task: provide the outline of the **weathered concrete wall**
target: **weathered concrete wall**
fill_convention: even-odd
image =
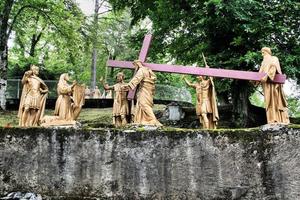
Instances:
[[[275,199],[294,200],[300,198],[300,129],[282,128],[278,130],[261,130],[255,129],[227,131],[174,131],[170,130],[158,131],[126,131],[97,129],[99,130],[81,130],[47,129],[37,128],[35,129],[2,129],[0,136],[0,194],[5,194],[12,191],[28,191],[38,193],[43,196],[76,198],[81,199],[82,197],[116,199],[199,199],[203,200],[214,199]]]

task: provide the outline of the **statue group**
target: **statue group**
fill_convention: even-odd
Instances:
[[[84,93],[85,87],[81,85],[78,85],[75,80],[72,85],[68,85],[69,77],[67,73],[61,75],[57,86],[57,90],[58,96],[55,107],[54,116],[44,116],[45,107],[47,94],[48,94],[48,88],[44,82],[38,76],[39,72],[39,68],[33,64],[28,72],[26,71],[22,79],[23,88],[21,97],[20,102],[18,115],[19,119],[19,126],[26,127],[38,126],[40,125],[45,126],[66,125],[70,125],[75,124],[76,120],[80,113],[81,109],[84,104]]]
[[[24,127],[35,126],[42,124],[46,126],[50,125],[73,124],[79,115],[83,104],[86,91],[85,87],[78,85],[75,80],[72,84],[68,84],[69,78],[68,74],[61,74],[57,88],[58,97],[55,108],[54,116],[44,116],[45,105],[48,89],[45,83],[38,77],[39,71],[38,67],[33,65],[29,71],[25,72],[22,82],[23,86],[23,90],[20,102],[18,117],[19,117],[19,125]],[[122,127],[129,123],[129,119],[131,119],[130,123],[140,125],[162,126],[155,116],[153,110],[153,97],[155,93],[155,86],[156,76],[151,69],[143,65],[140,60],[135,60],[133,64],[135,71],[133,78],[127,83],[124,82],[125,77],[123,73],[119,72],[116,77],[116,84],[110,86],[101,80],[105,91],[114,91],[113,116],[113,124],[117,127]],[[263,89],[267,119],[268,124],[288,124],[289,122],[287,103],[282,84],[272,82],[276,74],[282,74],[278,58],[272,55],[270,48],[265,47],[261,49],[263,60],[259,71],[266,74],[260,81],[255,82],[255,85],[261,84]],[[184,76],[185,83],[196,90],[196,113],[204,129],[216,129],[219,118],[216,93],[212,77],[198,76],[198,81],[194,83],[189,82]],[[136,105],[131,101],[131,110],[127,96],[129,91],[137,88],[136,99]],[[210,67],[205,62],[206,68]]]

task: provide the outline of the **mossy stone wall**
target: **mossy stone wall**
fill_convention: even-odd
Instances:
[[[300,130],[296,127],[276,127],[272,129],[246,129],[206,131],[199,130],[168,129],[147,131],[143,129],[130,130],[106,129],[55,129],[33,128],[24,129],[18,128],[2,128],[0,136],[0,195],[4,196],[9,192],[17,191],[38,193],[45,197],[52,199],[197,199],[205,200],[230,199],[298,199],[300,194]]]

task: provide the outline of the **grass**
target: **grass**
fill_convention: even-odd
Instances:
[[[83,108],[78,119],[79,123],[80,122],[85,126],[89,126],[94,127],[101,126],[108,127],[112,126],[112,108],[85,108],[84,110]],[[17,127],[19,122],[19,120],[17,116],[18,112],[19,111],[0,111],[0,127]],[[155,105],[154,107],[154,111],[157,110],[163,110],[165,107],[165,105]],[[46,110],[44,115],[53,115],[54,110]]]
[[[112,120],[112,108],[86,108],[81,111],[79,118],[78,117],[78,121],[83,125],[83,127],[89,128],[108,127],[113,127]],[[18,111],[0,111],[0,127],[17,127],[19,119],[18,120],[17,115]],[[155,105],[154,107],[154,111],[161,111],[165,109],[167,107],[164,105]],[[183,130],[183,129],[179,129],[172,127],[165,126],[164,125],[163,130],[167,131],[174,130]],[[300,124],[297,123],[298,121],[295,123],[297,124],[290,124],[289,127],[290,128],[300,129]],[[53,110],[46,110],[44,115],[53,115]],[[229,129],[225,128],[227,129],[218,129],[215,131],[219,132],[228,131]],[[253,128],[251,129],[247,129],[241,128],[243,129],[234,129],[235,131],[246,130],[252,130]]]

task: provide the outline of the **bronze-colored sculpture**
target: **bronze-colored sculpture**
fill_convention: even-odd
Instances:
[[[104,84],[104,88],[107,92],[107,90],[114,91],[114,95],[113,112],[113,123],[116,127],[120,127],[126,125],[127,123],[127,118],[129,114],[129,109],[127,97],[127,91],[121,89],[122,86],[125,85],[124,80],[125,77],[123,73],[121,72],[119,72],[116,77],[117,81],[116,85],[110,86],[108,84]],[[101,80],[100,80],[101,82],[103,81]]]
[[[212,77],[207,78],[202,76],[198,76],[198,82],[194,83],[190,83],[184,76],[184,79],[187,85],[196,89],[197,100],[196,109],[196,113],[199,118],[201,124],[204,129],[216,129],[219,118],[218,110],[216,100],[216,94]]]
[[[86,86],[85,89],[85,99],[89,99],[91,96],[91,92],[88,86]]]
[[[267,47],[262,47],[261,51],[263,58],[259,72],[263,72],[267,74],[261,79],[261,82],[264,94],[266,112],[267,116],[267,123],[271,124],[274,123],[279,123],[288,124],[289,122],[287,103],[282,84],[273,83],[269,81],[274,79],[276,73],[282,74],[280,65],[279,61],[277,57],[272,55],[271,49]]]
[[[76,84],[76,80],[72,85],[69,85],[67,81],[69,81],[69,77],[67,73],[65,73],[61,75],[57,86],[57,90],[58,96],[55,107],[54,115],[58,116],[60,118],[59,119],[68,121],[73,120],[73,109],[72,107],[73,101],[71,97],[72,97],[73,89]]]
[[[85,86],[83,85],[79,85],[75,80],[72,85],[68,84],[69,78],[68,74],[66,73],[65,73],[61,75],[57,86],[57,90],[58,96],[55,107],[54,116],[46,116],[43,118],[43,122],[42,126],[57,126],[74,125],[81,111],[82,107],[84,104],[85,90]]]
[[[94,99],[98,99],[101,98],[101,93],[98,87],[99,86],[95,86],[95,89],[93,91],[93,97]]]
[[[152,71],[152,70],[142,65],[142,61],[137,60],[133,62],[136,72],[134,76],[129,83],[123,86],[122,85],[122,89],[128,90],[132,90],[138,86],[137,96],[137,100],[134,112],[134,117],[133,121],[135,124],[148,125],[162,126],[162,125],[156,118],[153,112],[153,98],[155,91],[155,86],[156,76]]]
[[[18,115],[19,119],[19,126],[26,127],[34,126],[38,126],[44,114],[46,100],[48,91],[48,87],[46,85],[43,80],[38,77],[39,73],[39,69],[36,65],[31,65],[30,70],[25,72],[23,77],[22,80],[23,88],[21,97],[20,102]]]

